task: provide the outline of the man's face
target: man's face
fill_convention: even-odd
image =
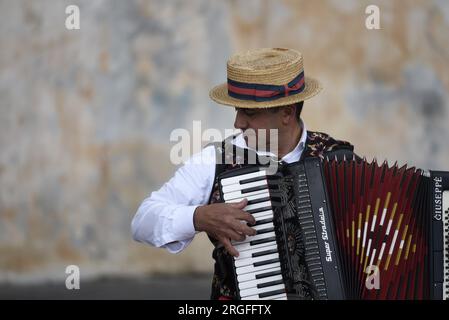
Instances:
[[[234,128],[242,130],[246,142],[248,146],[254,149],[262,149],[269,150],[270,142],[270,129],[276,129],[278,130],[282,128],[282,112],[279,111],[275,112],[271,109],[259,109],[235,108],[236,112],[236,116],[234,124]],[[265,129],[265,132],[260,129]],[[271,132],[272,135],[275,132]]]

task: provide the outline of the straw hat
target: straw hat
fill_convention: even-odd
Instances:
[[[320,83],[315,79],[304,76],[303,58],[301,53],[292,49],[280,48],[263,48],[249,51],[232,56],[227,63],[227,83],[216,86],[210,92],[211,99],[220,104],[243,108],[267,108],[287,105],[302,101],[310,98],[317,94],[321,89]]]

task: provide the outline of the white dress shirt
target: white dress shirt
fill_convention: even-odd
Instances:
[[[149,244],[153,246],[166,248],[170,253],[178,253],[187,247],[193,239],[196,233],[193,223],[193,216],[195,209],[199,206],[207,204],[214,182],[216,161],[215,154],[215,147],[211,145],[204,148],[201,152],[194,155],[181,167],[177,170],[174,176],[157,191],[151,193],[142,203],[132,221],[131,227],[134,240]],[[281,159],[285,162],[290,163],[299,160],[305,147],[307,133],[305,125],[303,122],[303,130],[300,140],[295,148]],[[241,133],[231,142],[241,148],[247,148],[246,143]]]

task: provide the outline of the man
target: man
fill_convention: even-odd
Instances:
[[[313,78],[304,76],[302,54],[294,50],[281,48],[271,48],[254,50],[235,55],[227,63],[228,82],[211,89],[210,96],[213,100],[221,104],[234,107],[236,111],[234,127],[241,130],[242,134],[229,137],[219,144],[207,146],[200,154],[195,155],[159,190],[143,201],[132,222],[133,239],[158,247],[162,247],[173,253],[181,252],[192,240],[197,232],[206,232],[214,245],[215,272],[212,285],[212,299],[232,299],[236,297],[236,292],[232,274],[232,256],[238,256],[238,251],[231,245],[231,240],[243,241],[245,237],[255,235],[255,230],[250,226],[256,222],[250,213],[244,212],[247,202],[246,198],[237,203],[225,204],[219,196],[217,178],[218,174],[248,164],[249,154],[255,152],[259,157],[267,156],[284,163],[291,163],[307,157],[340,156],[344,155],[352,156],[353,147],[349,143],[336,140],[323,133],[308,131],[300,117],[304,101],[316,95],[321,89],[319,82]],[[269,152],[276,147],[268,134],[262,143],[258,129],[277,129],[277,152]],[[234,148],[226,148],[230,144],[245,152],[243,158],[238,156]],[[251,137],[255,137],[256,145],[247,145]]]

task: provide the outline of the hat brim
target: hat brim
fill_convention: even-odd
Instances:
[[[227,83],[222,84],[215,87],[210,91],[210,98],[216,102],[223,105],[242,108],[266,108],[277,107],[287,105],[306,100],[314,96],[319,93],[322,89],[322,87],[318,80],[310,77],[305,77],[305,86],[304,90],[300,93],[270,101],[263,101],[243,100],[237,99],[228,95]]]

